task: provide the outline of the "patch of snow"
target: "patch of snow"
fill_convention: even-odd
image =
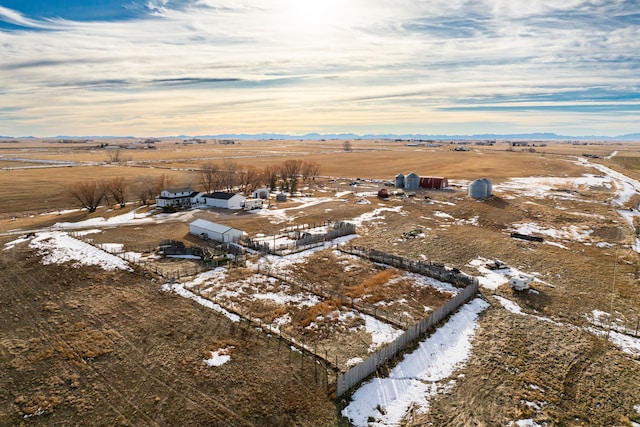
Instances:
[[[523,427],[544,427],[544,425],[536,423],[533,419],[522,419],[524,420],[519,420],[514,422],[510,422],[507,427],[514,427],[512,426]]]
[[[189,211],[172,214],[165,214],[153,215],[155,211],[151,211],[140,214],[133,210],[126,213],[108,218],[100,217],[93,218],[77,222],[65,222],[57,223],[52,227],[55,229],[62,229],[66,230],[77,229],[81,229],[93,227],[107,227],[137,224],[145,224],[166,222],[166,220],[173,219],[187,220],[193,215],[193,211]]]
[[[80,236],[86,236],[86,235],[102,233],[102,230],[100,229],[90,229],[86,230],[80,230],[73,233],[76,234]]]
[[[553,242],[546,240],[542,243],[552,246],[555,246],[560,248],[568,250],[569,248],[566,246],[562,244],[555,242]]]
[[[488,260],[483,258],[478,258],[471,261],[468,265],[475,267],[482,276],[477,277],[480,285],[485,288],[492,290],[496,289],[500,286],[508,283],[508,274],[512,269],[489,270],[485,265]]]
[[[519,305],[514,302],[503,297],[497,295],[493,297],[495,297],[505,309],[515,314],[524,314],[524,313]]]
[[[168,292],[173,292],[185,298],[191,299],[203,306],[214,310],[224,315],[228,318],[234,322],[239,322],[240,318],[238,315],[229,312],[220,306],[207,299],[201,297],[186,289],[183,284],[179,283],[174,283],[172,284],[166,284],[162,285],[161,290]]]
[[[2,250],[8,250],[12,249],[18,244],[32,240],[30,238],[22,237],[18,238],[18,239],[5,243],[5,248]]]
[[[590,229],[585,229],[574,225],[562,227],[563,228],[559,230],[549,227],[543,227],[535,223],[523,223],[521,224],[516,224],[509,229],[509,231],[527,235],[530,234],[537,234],[561,240],[571,240],[580,242],[584,242],[594,231]]]
[[[351,358],[346,361],[346,363],[345,363],[347,368],[352,368],[350,367],[356,366],[363,362],[363,359],[359,357],[354,357],[356,358]]]
[[[204,363],[211,367],[220,366],[228,362],[232,357],[226,353],[234,347],[232,346],[227,348],[226,348],[215,351],[211,351],[211,357],[208,359],[203,359]]]
[[[449,214],[440,211],[436,211],[435,213],[434,211],[434,216],[441,218],[454,219],[454,217]]]
[[[42,261],[43,264],[61,264],[74,261],[73,267],[78,267],[82,265],[91,266],[98,266],[106,270],[121,270],[132,271],[127,262],[120,258],[72,237],[65,232],[42,232],[32,239],[29,246],[38,250],[39,255],[43,256]]]
[[[420,343],[418,348],[412,353],[407,355],[391,372],[387,378],[375,378],[361,385],[352,396],[352,400],[347,407],[343,409],[342,415],[348,418],[354,426],[389,425],[397,425],[402,419],[411,405],[416,405],[421,413],[428,411],[430,398],[438,393],[438,382],[446,380],[454,373],[456,369],[469,358],[471,350],[471,341],[477,327],[478,314],[488,307],[487,303],[480,299],[475,299],[461,307],[459,311],[450,317],[448,321],[426,340]]]
[[[392,208],[385,207],[377,208],[370,212],[365,213],[349,221],[350,222],[354,223],[357,227],[362,225],[365,222],[370,222],[376,220],[381,220],[386,217],[379,215],[383,212],[391,212],[400,213],[402,210],[402,206],[397,206]]]
[[[599,242],[594,246],[601,248],[610,248],[615,247],[615,245],[607,242]]]
[[[529,388],[539,391],[543,393],[546,391],[541,387],[535,384],[529,384]]]
[[[405,331],[394,328],[392,325],[381,321],[371,316],[362,313],[361,316],[365,321],[365,329],[371,336],[372,343],[369,348],[369,352],[374,352],[383,345],[393,341]]]

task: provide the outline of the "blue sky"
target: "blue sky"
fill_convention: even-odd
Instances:
[[[367,0],[142,0],[55,1],[0,0],[0,135],[127,135],[146,136],[276,132],[293,134],[351,132],[355,133],[446,134],[553,132],[566,135],[617,135],[640,132],[640,6],[637,1],[569,0],[558,1],[542,0]]]

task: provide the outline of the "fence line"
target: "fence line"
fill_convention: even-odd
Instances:
[[[478,281],[470,285],[442,306],[415,324],[392,342],[388,344],[371,355],[363,362],[353,367],[346,372],[338,376],[337,383],[336,396],[341,396],[372,374],[380,367],[402,352],[408,346],[451,313],[474,296],[478,291]]]
[[[228,311],[237,315],[249,325],[253,325],[270,336],[277,332],[276,337],[290,346],[289,359],[294,346],[301,354],[301,366],[303,370],[305,354],[313,358],[316,369],[318,364],[322,364],[325,370],[327,391],[329,387],[328,373],[331,369],[336,375],[336,396],[340,397],[402,352],[410,345],[450,314],[477,294],[479,285],[478,280],[455,269],[451,270],[439,264],[416,262],[397,256],[371,249],[352,247],[347,248],[339,247],[342,252],[364,257],[373,261],[390,265],[461,286],[465,286],[463,290],[436,310],[410,327],[394,340],[372,354],[364,361],[341,374],[337,358],[334,365],[329,359],[318,354],[316,347],[312,348],[277,329],[273,329],[270,324],[263,323],[261,319],[255,319],[233,305],[229,306],[220,304],[217,300],[212,301]],[[269,271],[263,272],[258,267],[258,273],[265,274],[324,297],[331,296],[350,300],[350,305],[363,312],[404,329],[406,325],[399,321],[380,314],[374,309],[372,315],[370,307],[366,307],[364,303],[354,303],[352,298],[316,287],[294,282],[289,278],[281,276],[274,272]],[[171,280],[176,280],[176,270],[170,277],[159,271],[155,263],[155,271],[148,268],[148,263],[130,256],[122,250],[108,245],[97,244],[81,235],[72,231],[71,235],[76,238],[142,267]],[[204,266],[196,268],[184,276],[211,269],[211,267]],[[181,277],[178,268],[177,279]],[[201,296],[199,289],[196,293]]]
[[[344,236],[356,233],[356,224],[345,222],[334,222],[326,221],[318,225],[314,224],[313,226],[307,225],[291,227],[285,231],[288,234],[293,234],[293,242],[285,244],[275,245],[276,235],[258,241],[248,238],[241,241],[241,244],[251,249],[264,253],[282,256],[299,252],[316,247],[322,246],[325,242],[334,240],[338,237]],[[323,233],[305,233],[304,230],[310,230],[325,227],[329,229]],[[274,240],[273,247],[266,242],[272,239]]]
[[[408,327],[408,322],[404,321],[400,318],[389,315],[388,311],[382,310],[371,304],[360,301],[355,301],[353,298],[340,293],[329,290],[319,285],[313,284],[307,284],[299,281],[295,281],[291,276],[282,275],[272,270],[268,267],[264,270],[259,264],[256,273],[275,278],[292,286],[299,288],[303,290],[317,295],[327,299],[338,298],[343,306],[355,308],[360,312],[372,316],[377,319],[385,322],[404,330]]]
[[[348,246],[342,245],[337,248],[342,252],[361,257],[366,258],[372,261],[389,265],[415,273],[435,278],[444,282],[451,283],[458,287],[464,288],[470,285],[478,284],[477,278],[468,275],[455,268],[451,269],[440,263],[418,261],[414,261],[403,257],[364,247]]]

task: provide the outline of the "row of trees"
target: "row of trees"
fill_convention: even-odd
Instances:
[[[168,182],[168,178],[166,173],[154,178],[150,177],[146,177],[135,184],[133,190],[131,185],[132,184],[123,177],[117,177],[110,180],[86,181],[78,182],[73,184],[68,187],[68,192],[75,202],[90,212],[95,212],[103,202],[110,205],[117,204],[121,207],[124,207],[131,193],[137,194],[138,200],[143,204],[149,204],[150,201],[155,201],[155,197],[164,189]]]
[[[277,165],[271,165],[261,168],[252,167],[242,168],[235,161],[227,159],[220,163],[209,162],[201,165],[197,173],[199,183],[204,191],[208,193],[215,191],[237,191],[247,194],[261,187],[267,187],[274,191],[279,188],[284,191],[297,192],[300,181],[307,184],[318,176],[319,168],[318,163],[292,159],[287,160]],[[68,191],[75,202],[90,212],[95,212],[100,205],[104,203],[111,205],[116,204],[123,208],[134,194],[143,205],[147,205],[154,201],[159,194],[171,184],[167,175],[163,174],[156,177],[146,177],[132,183],[123,177],[118,177],[107,180],[88,181],[78,182],[68,187]]]
[[[206,163],[202,165],[199,172],[201,185],[204,191],[209,193],[218,190],[232,191],[236,189],[246,194],[265,185],[274,191],[279,187],[285,191],[294,192],[298,190],[299,180],[306,184],[318,175],[320,169],[318,163],[292,159],[286,160],[278,165],[272,165],[261,168],[250,167],[243,169],[234,161],[226,159],[221,163]]]

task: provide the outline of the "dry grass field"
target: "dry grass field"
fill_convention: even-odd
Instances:
[[[286,211],[286,217],[216,209],[194,210],[174,217],[154,214],[159,221],[103,228],[91,237],[97,243],[122,243],[125,251],[142,252],[157,246],[161,239],[178,239],[196,245],[203,243],[188,234],[188,222],[199,217],[241,229],[251,236],[277,234],[286,226],[353,219],[383,208],[378,218],[362,224],[353,243],[413,259],[440,262],[474,276],[480,274],[471,261],[496,258],[519,270],[535,274],[534,292],[517,293],[507,285],[480,290],[491,306],[480,317],[471,356],[451,386],[432,400],[429,413],[408,412],[403,426],[494,426],[531,418],[541,426],[629,426],[640,421],[640,358],[623,352],[604,337],[590,331],[593,310],[611,313],[614,325],[632,332],[640,320],[640,260],[633,248],[637,232],[624,221],[617,209],[638,208],[639,195],[629,198],[622,207],[611,203],[615,188],[585,184],[575,188],[557,179],[599,176],[601,172],[578,161],[586,153],[598,156],[588,159],[634,179],[640,179],[640,144],[574,144],[547,141],[545,146],[509,148],[503,141],[493,146],[469,145],[469,151],[453,151],[451,143],[438,147],[412,147],[396,141],[351,141],[353,151],[344,152],[343,141],[241,141],[228,145],[209,143],[185,146],[178,141],[161,141],[151,150],[122,150],[126,163],[105,165],[110,153],[93,143],[75,144],[27,141],[0,146],[0,243],[9,242],[28,231],[44,229],[58,223],[117,216],[136,207],[140,215],[153,209],[135,203],[135,184],[164,174],[172,185],[198,187],[200,164],[233,160],[242,168],[273,166],[289,158],[318,163],[320,177],[304,191],[327,201],[302,207],[304,199],[272,204],[273,210]],[[146,271],[108,272],[89,266],[77,269],[43,265],[26,245],[0,252],[0,366],[0,425],[90,425],[349,425],[339,415],[339,406],[310,369],[291,369],[291,359],[263,335],[241,328],[223,316],[170,293],[160,292],[158,277]],[[396,308],[418,318],[422,306],[441,304],[447,298],[434,291],[415,291],[408,282],[396,281],[398,273],[355,260],[348,270],[335,269],[346,261],[331,251],[321,251],[287,270],[298,281],[321,283],[327,288],[350,297],[364,297],[369,304],[397,300],[410,293],[416,299]],[[130,205],[122,209],[102,208],[92,214],[77,210],[65,191],[73,182],[122,177],[131,183]],[[452,191],[417,191],[416,197],[381,200],[374,196],[384,181],[409,172],[450,178]],[[540,229],[564,233],[562,238],[545,235],[545,243],[510,238],[515,225],[533,223]],[[200,362],[204,353],[220,346],[233,347],[234,363],[213,371]],[[466,196],[466,183],[482,176],[492,180],[497,193],[491,200],[477,201]],[[335,308],[329,301],[292,313],[292,323],[304,326]],[[267,323],[282,315],[285,307],[261,302],[247,308]],[[554,178],[542,195],[524,191],[525,183],[515,178]],[[239,283],[252,273],[238,268],[228,274],[228,284]],[[525,315],[505,310],[499,297],[518,303]],[[365,352],[370,343],[360,336],[351,351]],[[51,160],[76,162],[72,167],[46,167]],[[348,338],[342,336],[335,347],[348,348]],[[348,185],[355,178],[366,180],[356,189]],[[404,233],[420,230],[419,238],[407,238]]]

